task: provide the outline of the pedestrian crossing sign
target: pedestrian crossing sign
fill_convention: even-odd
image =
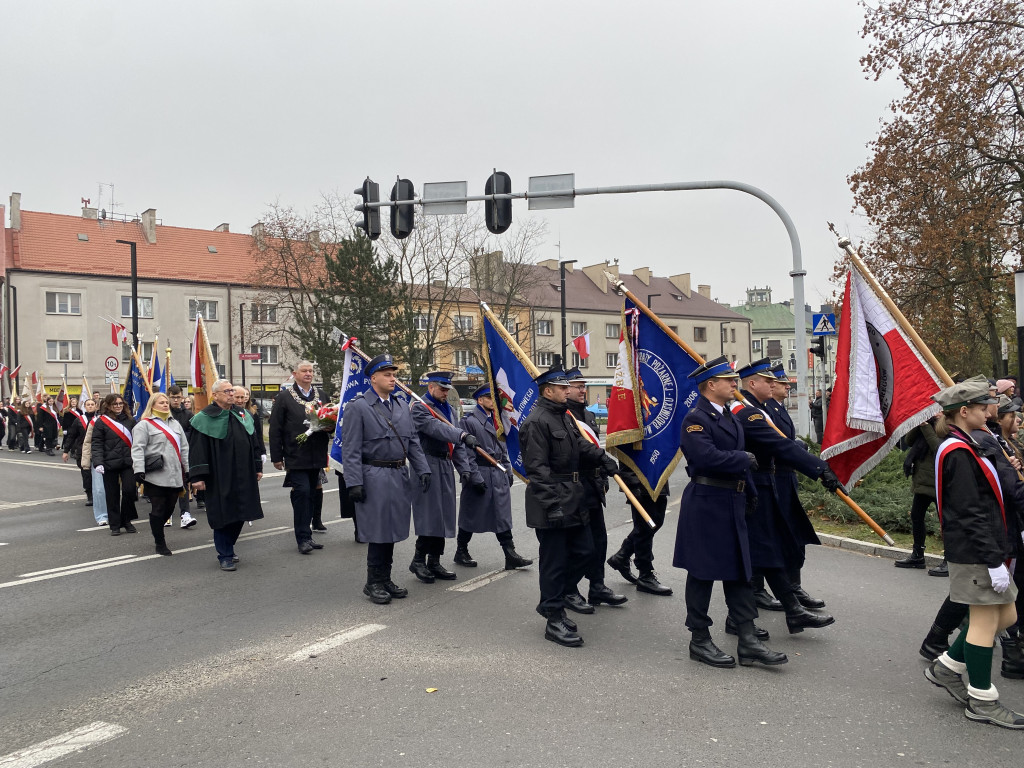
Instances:
[[[824,313],[818,314],[816,313],[812,315],[812,335],[817,336],[832,335],[836,335],[836,322],[834,313]]]

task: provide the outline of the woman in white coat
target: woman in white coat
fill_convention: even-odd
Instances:
[[[172,555],[165,542],[164,525],[170,518],[187,481],[185,469],[188,465],[188,443],[178,422],[171,416],[169,398],[163,393],[158,392],[152,395],[142,416],[132,431],[132,461],[134,476],[137,483],[144,483],[144,495],[148,496],[152,503],[149,520],[155,543],[155,551],[162,555]]]

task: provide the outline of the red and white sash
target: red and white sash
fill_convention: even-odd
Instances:
[[[940,523],[942,519],[942,468],[945,457],[949,455],[951,451],[958,449],[966,449],[978,463],[992,490],[999,505],[1004,525],[1006,529],[1006,516],[1001,485],[994,466],[989,459],[980,457],[969,443],[958,437],[949,436],[940,445],[936,455],[935,468],[936,475],[937,507]]]
[[[99,417],[103,423],[123,440],[127,446],[131,447],[132,443],[132,436],[130,431],[125,426],[105,415]]]
[[[177,436],[163,426],[158,420],[152,418],[148,418],[144,420],[164,434],[175,449],[179,462],[182,463],[180,447],[180,442]]]
[[[72,411],[78,420],[84,431],[88,426],[88,421],[85,416],[77,411]]]

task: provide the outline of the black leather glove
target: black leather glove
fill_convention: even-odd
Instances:
[[[422,490],[424,493],[428,491],[430,487],[431,479],[431,474],[427,473],[419,476],[420,482]]]
[[[462,442],[468,449],[472,450],[478,447],[479,443],[478,439],[472,434],[466,433],[463,437]]]
[[[609,455],[605,454],[602,459],[602,467],[608,476],[615,476],[619,474],[620,470],[618,463],[613,459]]]
[[[145,473],[134,473],[134,477],[136,484],[140,484],[144,481]]]
[[[366,494],[365,487],[361,485],[349,486],[347,490],[349,498],[353,503],[362,503],[366,501]]]
[[[487,491],[488,486],[483,480],[480,480],[471,482],[471,486],[475,492],[483,496]]]
[[[547,516],[548,528],[562,528],[566,526],[567,520],[563,510],[559,508],[551,512],[549,512]]]
[[[747,450],[746,454],[750,462],[749,470],[756,471],[759,466],[755,455]]]
[[[508,481],[509,487],[512,487],[514,483],[515,479],[515,478],[514,474],[509,473],[511,474],[508,474]]]
[[[843,485],[830,467],[826,467],[823,471],[819,479],[824,487],[831,492],[837,491]]]

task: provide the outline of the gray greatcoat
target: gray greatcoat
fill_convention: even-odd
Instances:
[[[346,487],[364,486],[367,501],[354,504],[358,528],[358,537],[360,542],[395,543],[409,537],[412,499],[422,495],[419,476],[431,473],[421,447],[411,414],[405,406],[393,398],[390,411],[372,389],[357,396],[346,405],[342,424],[342,450]],[[373,466],[370,461],[404,461],[400,468]]]
[[[412,504],[416,535],[423,536],[453,538],[456,534],[456,494],[454,470],[458,470],[460,476],[468,477],[473,470],[465,448],[461,443],[463,431],[434,417],[423,404],[414,401],[410,406],[412,417],[419,435],[419,439],[432,474],[431,486],[426,493],[415,495]],[[437,412],[441,412],[447,418],[451,411],[428,396],[423,399]],[[449,447],[451,443],[451,455],[449,459]]]
[[[469,484],[464,484],[461,492],[459,510],[459,528],[474,533],[497,533],[512,530],[510,485],[513,475],[506,446],[498,437],[491,416],[477,406],[462,418],[459,425],[463,430],[476,437],[482,449],[498,461],[501,467],[495,467],[474,453],[470,455],[476,461],[469,481],[478,482],[483,481],[488,487],[482,495]]]

